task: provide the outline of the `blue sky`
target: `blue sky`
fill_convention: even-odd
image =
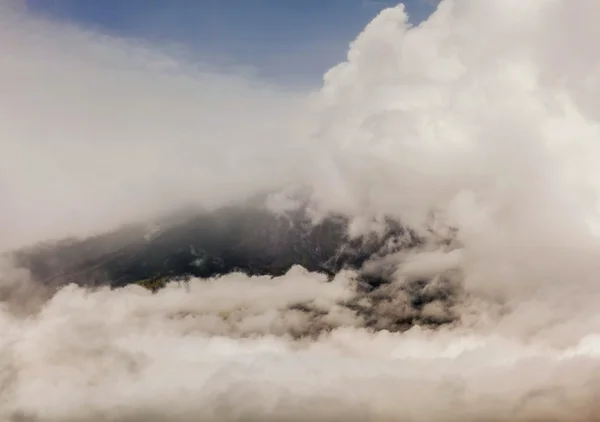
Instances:
[[[28,6],[33,12],[116,35],[142,39],[155,43],[176,46],[198,60],[220,65],[241,67],[270,82],[291,85],[319,85],[324,71],[344,59],[349,43],[380,10],[399,3],[391,0],[27,0]],[[432,11],[431,0],[405,0],[413,23],[418,23]]]

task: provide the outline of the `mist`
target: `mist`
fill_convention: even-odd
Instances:
[[[158,216],[184,206],[215,207],[290,183],[303,166],[303,148],[297,142],[302,129],[301,104],[305,102],[300,93],[266,84],[231,70],[223,71],[208,64],[183,60],[181,53],[146,46],[143,41],[118,39],[71,25],[44,20],[6,2],[0,21],[1,38],[0,81],[3,94],[0,103],[3,119],[0,152],[3,164],[0,176],[3,208],[0,230],[3,248],[20,246],[67,235],[90,235],[127,223]]]
[[[297,92],[273,86],[131,40],[117,38],[42,19],[7,3],[0,17],[1,198],[0,245],[4,251],[50,239],[91,235],[190,205],[216,210],[269,191],[267,207],[278,213],[303,205],[315,224],[334,215],[346,217],[348,237],[385,236],[386,221],[397,221],[421,240],[408,244],[396,232],[358,268],[342,268],[331,276],[296,265],[284,274],[255,276],[237,271],[213,277],[176,280],[154,293],[134,284],[119,288],[87,286],[85,280],[51,289],[8,261],[0,266],[1,297],[0,417],[8,421],[303,421],[442,421],[598,421],[600,257],[600,155],[599,4],[594,0],[442,0],[433,15],[416,27],[410,24],[403,5],[383,10],[349,46],[347,60],[327,72],[318,92]],[[364,274],[385,274],[385,284],[365,289]],[[301,191],[302,205],[292,200]]]

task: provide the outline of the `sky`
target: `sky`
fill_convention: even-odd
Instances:
[[[31,11],[56,19],[114,35],[145,40],[151,43],[175,48],[198,61],[228,67],[234,67],[274,83],[299,86],[319,86],[325,71],[345,58],[349,43],[360,33],[367,23],[383,9],[398,4],[396,0],[103,0],[25,0]],[[420,22],[433,10],[432,2],[425,0],[406,0],[405,4],[414,24]]]

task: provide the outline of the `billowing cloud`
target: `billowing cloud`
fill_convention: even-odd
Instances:
[[[335,212],[351,218],[353,234],[371,231],[383,217],[395,217],[425,238],[417,249],[394,249],[369,261],[364,270],[389,272],[390,283],[369,293],[360,290],[355,272],[343,271],[331,281],[297,267],[279,278],[254,278],[235,273],[216,279],[173,283],[154,295],[135,285],[116,290],[67,286],[54,295],[25,282],[27,275],[2,269],[7,300],[0,314],[3,330],[0,364],[0,415],[6,419],[43,421],[234,420],[594,421],[598,419],[599,321],[598,201],[600,197],[598,99],[600,4],[593,0],[443,0],[428,21],[410,27],[403,6],[386,9],[351,44],[347,60],[326,73],[322,89],[310,98],[310,111],[296,106],[295,99],[235,76],[204,72],[129,41],[111,39],[33,19],[27,15],[3,14],[0,78],[5,95],[0,100],[5,121],[2,125],[2,187],[9,207],[1,226],[11,241],[106,226],[196,198],[213,207],[268,188],[292,184],[309,186],[313,212]],[[442,326],[413,325],[398,329],[396,322],[415,313],[413,322],[448,317]],[[79,221],[66,211],[74,209],[86,217]],[[425,305],[414,300],[424,295],[433,299]]]

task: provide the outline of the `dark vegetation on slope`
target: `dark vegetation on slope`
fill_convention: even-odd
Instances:
[[[132,226],[91,238],[68,240],[36,246],[16,253],[17,264],[29,269],[36,280],[51,284],[107,284],[117,287],[143,280],[162,278],[178,278],[192,276],[206,278],[238,271],[253,275],[283,275],[294,265],[300,265],[311,271],[318,271],[332,275],[344,268],[358,269],[368,259],[378,252],[389,240],[404,233],[400,225],[390,222],[388,232],[380,238],[349,240],[346,234],[347,221],[340,217],[332,217],[313,225],[302,210],[288,215],[279,215],[258,207],[229,207],[210,213],[202,213],[173,222],[168,222],[154,233],[150,233],[147,226]]]
[[[326,273],[331,276],[346,268],[360,270],[364,263],[382,253],[388,253],[399,247],[417,247],[421,241],[395,221],[389,221],[386,233],[379,237],[349,239],[347,235],[347,220],[341,217],[330,217],[317,224],[312,223],[303,209],[285,215],[275,214],[262,207],[247,206],[239,207],[231,206],[214,212],[188,213],[160,222],[157,230],[151,233],[147,225],[129,226],[113,232],[85,239],[74,239],[40,245],[16,252],[14,256],[18,265],[29,270],[34,280],[55,288],[71,283],[88,286],[109,285],[116,288],[135,282],[154,291],[162,287],[169,280],[193,277],[207,278],[238,271],[253,275],[284,275],[293,265],[300,265],[311,271]],[[388,277],[383,273],[362,273],[362,292],[357,300],[345,305],[364,316],[366,325],[382,329],[401,330],[415,324],[436,325],[452,321],[451,309],[457,288],[451,281],[433,284],[425,280],[414,280],[401,287],[388,284]],[[423,310],[427,303],[439,302],[445,310],[434,316]],[[394,246],[397,239],[402,239],[402,246]]]

